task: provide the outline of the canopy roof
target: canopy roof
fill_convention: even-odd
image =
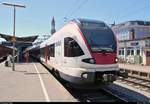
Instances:
[[[38,37],[38,35],[34,36],[30,36],[26,37],[16,37],[16,41],[23,42],[34,42]],[[1,34],[0,32],[0,37],[5,39],[7,41],[11,41],[12,40],[12,36],[11,35]]]

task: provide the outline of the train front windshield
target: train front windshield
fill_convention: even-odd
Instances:
[[[114,34],[111,29],[101,24],[96,24],[98,23],[94,24],[92,22],[92,25],[87,24],[90,26],[85,25],[87,26],[82,26],[81,30],[87,41],[91,48],[92,52],[116,52],[116,43],[115,39]]]

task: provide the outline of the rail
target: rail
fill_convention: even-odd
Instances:
[[[138,87],[150,93],[150,81],[148,80],[143,79],[138,77],[130,76],[126,79],[120,78],[119,79],[120,81],[118,82],[125,83],[123,82],[130,83],[130,86],[137,87]]]
[[[128,101],[124,99],[119,96],[116,95],[118,94],[113,94],[115,93],[109,91],[105,89],[105,90],[101,88],[97,89],[75,89],[67,82],[59,78],[59,74],[58,76],[55,72],[54,74],[50,69],[49,71],[49,67],[42,63],[41,64],[45,66],[50,73],[63,85],[66,89],[74,98],[78,99],[79,102],[128,102]]]
[[[73,90],[71,93],[76,96],[77,99],[81,102],[129,102],[116,95],[112,93],[107,90],[107,91],[103,89],[100,89],[96,90]]]
[[[128,101],[113,92],[110,91],[102,88],[101,87],[98,89],[75,89],[71,86],[68,84],[69,83],[65,81],[58,77],[60,76],[56,74],[58,73],[53,73],[53,71],[49,69],[51,68],[45,64],[41,63],[57,80],[63,85],[70,94],[80,102],[128,102]]]

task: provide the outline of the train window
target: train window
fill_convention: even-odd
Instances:
[[[44,57],[44,48],[41,48],[40,51],[41,57]]]
[[[104,51],[112,53],[110,52],[116,52],[117,46],[115,38],[113,33],[111,29],[107,28],[109,29],[89,29],[81,28],[81,30],[87,41],[90,46],[90,47],[93,53],[94,52],[102,52]]]
[[[64,56],[69,57],[77,57],[83,55],[84,55],[84,53],[78,43],[73,39],[69,37],[68,37],[64,39]]]
[[[55,57],[55,44],[53,44],[49,46],[49,53],[50,57]]]
[[[50,60],[50,51],[48,47],[47,51],[48,49],[48,60]]]
[[[105,23],[98,23],[94,22],[96,23],[92,22],[81,22],[82,27],[85,28],[103,28],[101,27],[105,28],[103,27],[107,28],[106,27]]]

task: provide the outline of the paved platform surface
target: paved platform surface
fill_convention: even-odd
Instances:
[[[119,68],[127,69],[132,70],[144,72],[150,73],[150,66],[144,66],[132,64],[119,64]]]
[[[77,100],[71,96],[69,92],[47,71],[40,63],[36,63],[20,64],[16,64],[16,70],[14,71],[13,72],[11,67],[5,67],[3,63],[1,63],[0,66],[0,102],[76,102]]]

